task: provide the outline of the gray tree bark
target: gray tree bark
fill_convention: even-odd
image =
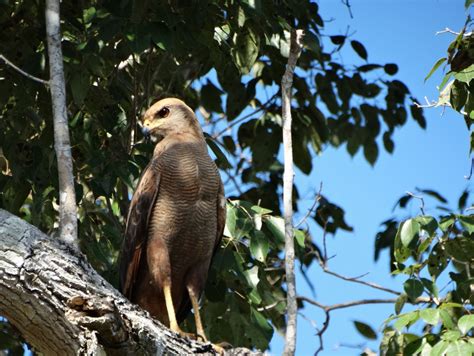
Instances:
[[[290,36],[290,51],[286,69],[281,81],[282,99],[283,136],[284,156],[283,198],[284,211],[285,229],[285,271],[287,290],[287,325],[286,329],[284,355],[290,356],[295,354],[296,341],[297,307],[296,284],[294,269],[295,252],[294,247],[293,208],[293,184],[294,178],[292,136],[291,129],[292,125],[291,104],[293,77],[296,64],[301,52],[302,46],[303,30],[292,29]]]
[[[49,237],[19,218],[5,211],[0,209],[0,315],[4,316],[16,327],[27,342],[37,351],[46,355],[163,355],[214,354],[212,345],[199,342],[181,337],[150,317],[148,313],[133,305],[91,267],[84,256],[69,244]],[[234,349],[225,352],[230,355],[257,355],[246,349]]]
[[[60,199],[59,219],[60,237],[65,241],[73,244],[78,248],[77,231],[77,212],[76,199],[73,174],[73,167],[68,123],[66,105],[66,92],[63,65],[63,57],[61,47],[60,18],[60,9],[59,0],[46,0],[46,9],[45,13],[50,75],[50,86],[52,102],[54,129],[54,140],[58,166],[59,189]]]

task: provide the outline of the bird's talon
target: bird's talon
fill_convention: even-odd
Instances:
[[[226,350],[222,347],[218,345],[214,344],[212,344],[212,346],[215,352],[219,355],[224,355],[225,351]]]

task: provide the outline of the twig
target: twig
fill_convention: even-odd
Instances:
[[[384,287],[372,282],[363,281],[358,278],[362,278],[361,277],[366,275],[366,274],[356,277],[350,277],[344,276],[338,273],[334,272],[330,270],[326,267],[325,266],[321,266],[324,272],[337,278],[347,281],[364,285],[369,287],[387,292],[396,295],[400,295],[400,292]]]
[[[449,33],[457,35],[461,34],[458,32],[456,32],[452,30],[447,27],[443,30],[438,31],[434,34],[438,35],[440,34]]]
[[[297,228],[307,220],[313,212],[321,198],[321,194],[323,185],[322,181],[320,184],[319,190],[311,207],[307,212],[303,218],[295,225],[295,228]]]
[[[351,4],[350,6],[349,0],[341,0],[342,2],[347,8],[351,19],[353,19],[353,14],[351,8]]]
[[[284,157],[283,200],[284,209],[285,231],[285,266],[287,290],[287,325],[286,329],[284,355],[291,356],[295,354],[296,342],[297,303],[296,296],[296,283],[294,269],[295,252],[294,247],[293,212],[292,200],[294,175],[291,127],[292,123],[291,108],[291,95],[294,71],[302,48],[302,39],[304,35],[303,30],[292,29],[290,36],[290,52],[286,69],[281,82],[282,102],[283,135]]]
[[[365,299],[352,301],[330,305],[325,305],[305,296],[298,296],[297,298],[300,300],[305,301],[324,310],[324,311],[329,312],[333,310],[349,308],[351,307],[370,304],[392,304],[396,302],[398,298],[378,299]],[[418,304],[434,302],[431,298],[427,297],[418,297],[414,302],[407,301],[407,303],[414,304]]]
[[[61,47],[60,18],[60,10],[59,0],[46,0],[46,10],[45,14],[46,20],[47,44],[48,50],[50,73],[50,87],[52,102],[54,129],[54,141],[58,167],[60,207],[60,218],[59,222],[61,239],[78,247],[77,232],[77,211],[75,190],[74,185],[72,155],[69,134],[66,106],[66,92],[63,65],[63,57]]]
[[[218,138],[230,129],[236,125],[244,121],[250,117],[261,111],[265,110],[277,96],[278,93],[275,93],[272,97],[259,108],[248,114],[238,119],[234,120],[230,123],[226,127],[216,134],[212,135],[213,138],[216,139]]]
[[[425,215],[424,206],[425,206],[424,203],[424,198],[422,196],[418,196],[408,191],[407,190],[406,194],[416,199],[418,199],[422,202],[421,203],[420,209],[423,215]]]
[[[307,302],[323,310],[325,314],[325,319],[322,328],[319,329],[316,335],[318,336],[319,342],[319,348],[315,351],[315,355],[318,355],[324,348],[323,339],[323,335],[328,328],[330,320],[330,312],[334,310],[348,308],[356,306],[371,304],[392,304],[396,302],[398,298],[382,299],[366,299],[358,300],[330,305],[325,305],[305,296],[298,296],[297,298],[298,300]],[[430,298],[424,297],[418,297],[415,301],[411,302],[407,302],[411,304],[417,304],[433,302]]]
[[[471,163],[470,172],[468,176],[464,176],[464,177],[466,180],[470,180],[472,176],[473,173],[474,159],[473,157],[471,160]]]
[[[50,82],[34,76],[24,71],[18,67],[10,61],[4,56],[0,54],[0,59],[4,61],[4,63],[12,68],[21,74],[25,76],[30,79],[45,85],[48,86],[50,85]]]

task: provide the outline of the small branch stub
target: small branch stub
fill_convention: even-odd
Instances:
[[[292,201],[294,173],[293,166],[292,138],[291,131],[292,122],[291,111],[291,94],[294,72],[302,47],[303,30],[292,29],[290,36],[290,51],[287,66],[281,82],[282,100],[283,135],[284,157],[283,199],[285,227],[285,266],[287,290],[287,327],[286,331],[284,355],[294,355],[296,346],[296,328],[297,304],[294,266],[295,252],[294,248],[293,215]]]

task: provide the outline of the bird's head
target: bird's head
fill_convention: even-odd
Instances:
[[[142,131],[145,136],[150,136],[153,141],[158,141],[171,134],[177,134],[188,133],[202,136],[202,131],[194,112],[182,101],[176,98],[167,98],[159,101],[154,104],[146,111],[141,120]]]

